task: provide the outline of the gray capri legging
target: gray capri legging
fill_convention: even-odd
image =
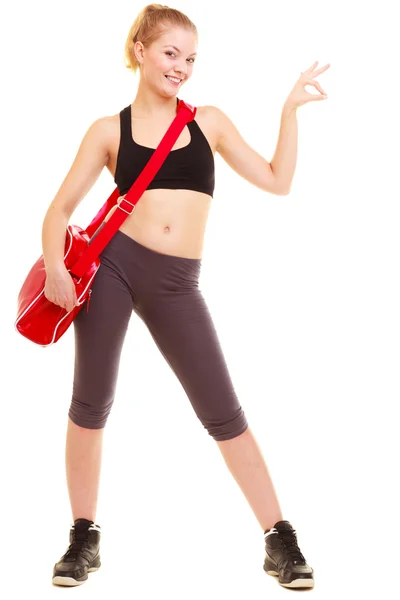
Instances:
[[[68,415],[76,425],[91,429],[104,428],[113,404],[122,348],[133,309],[146,325],[158,348],[178,378],[186,393],[198,418],[211,436],[218,441],[234,438],[244,432],[248,426],[247,420],[236,394],[208,307],[198,286],[201,264],[201,259],[172,256],[149,249],[121,231],[117,232],[100,255],[101,264],[93,283],[89,309],[85,305],[73,321],[75,336],[75,360],[72,399]]]

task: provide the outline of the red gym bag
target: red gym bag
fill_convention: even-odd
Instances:
[[[89,304],[92,283],[100,265],[99,255],[128,216],[132,214],[135,206],[163,163],[187,122],[193,121],[197,109],[179,99],[177,106],[177,114],[169,128],[144,168],[124,198],[119,202],[119,192],[117,187],[85,230],[75,225],[67,225],[64,262],[74,281],[78,303],[70,312],[48,300],[44,294],[46,275],[43,256],[38,259],[29,272],[23,284],[18,297],[18,308],[15,326],[18,332],[31,341],[44,347],[55,343],[66,331],[87,300]],[[113,207],[112,215],[106,219]]]

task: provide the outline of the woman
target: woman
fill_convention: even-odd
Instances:
[[[307,564],[297,544],[296,533],[289,521],[283,519],[269,473],[234,390],[212,320],[198,285],[205,228],[214,188],[214,156],[217,151],[236,172],[257,187],[274,194],[288,195],[295,168],[297,136],[296,109],[304,103],[326,97],[315,77],[330,66],[315,70],[316,63],[300,75],[284,106],[278,143],[273,159],[270,164],[245,142],[227,116],[215,106],[198,107],[195,119],[184,128],[161,168],[138,203],[134,213],[129,216],[101,254],[101,265],[94,281],[89,311],[81,310],[74,321],[76,347],[73,392],[68,417],[66,448],[67,481],[74,523],[71,527],[69,548],[53,568],[53,584],[78,585],[87,580],[88,573],[100,567],[100,526],[95,524],[104,429],[113,401],[121,351],[132,310],[144,321],[157,345],[183,386],[198,418],[218,445],[227,465],[249,503],[265,535],[266,554],[264,568],[267,573],[278,576],[280,584],[290,587],[313,587],[313,570]],[[127,67],[141,75],[135,100],[118,114],[95,121],[85,135],[73,164],[45,216],[42,237],[46,274],[45,296],[53,302],[71,311],[76,302],[74,285],[63,261],[65,230],[74,210],[96,181],[105,165],[113,176],[122,198],[126,194],[175,117],[178,99],[177,94],[193,72],[197,46],[197,30],[191,20],[179,11],[153,3],[142,10],[129,31],[125,49]],[[310,95],[304,88],[306,84],[314,86],[322,95]]]

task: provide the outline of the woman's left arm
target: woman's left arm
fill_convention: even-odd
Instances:
[[[274,155],[270,163],[246,143],[230,119],[218,107],[211,107],[214,112],[218,136],[217,150],[230,167],[249,182],[263,190],[276,195],[285,195],[289,194],[296,166],[298,129],[296,112],[298,107],[310,101],[326,99],[327,95],[314,78],[329,68],[328,64],[314,72],[317,60],[310,68],[303,72],[286,100],[282,111],[278,141]],[[322,95],[311,94],[304,89],[306,85],[313,85]]]
[[[298,128],[296,108],[285,103],[281,116],[279,136],[275,152],[271,161],[270,166],[275,178],[277,187],[283,191],[284,195],[289,194],[292,182],[294,176],[297,159],[298,139]]]

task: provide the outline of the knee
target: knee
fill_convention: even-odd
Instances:
[[[248,427],[248,422],[245,414],[241,406],[236,412],[233,417],[223,420],[203,423],[209,434],[215,441],[222,441],[234,438],[242,434]]]
[[[113,402],[113,397],[109,397],[102,402],[99,402],[99,398],[96,398],[96,403],[89,402],[87,397],[83,400],[74,395],[73,395],[70,407],[68,413],[69,418],[78,426],[90,429],[100,429],[105,427]]]

